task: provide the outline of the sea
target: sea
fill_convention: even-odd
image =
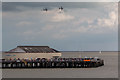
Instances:
[[[60,57],[70,58],[70,57],[74,58],[83,57],[98,57],[104,60],[104,64],[106,65],[100,67],[94,68],[51,68],[53,69],[49,68],[44,68],[40,69],[42,68],[32,69],[33,68],[29,69],[2,69],[2,77],[5,78],[118,78],[118,52],[116,51],[100,51],[102,52],[96,51],[62,51],[62,56]]]

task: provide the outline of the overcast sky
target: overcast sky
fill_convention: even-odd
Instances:
[[[28,45],[49,46],[58,50],[71,51],[97,51],[101,50],[110,51],[118,50],[118,34],[117,17],[118,19],[117,13],[118,15],[117,3],[95,3],[87,2],[89,3],[79,2],[75,3],[63,2],[64,3],[56,2],[45,2],[47,3],[39,2],[22,2],[24,3],[16,2],[10,2],[12,3],[7,2],[3,2],[2,5],[3,10],[2,13],[2,18],[3,24],[2,22],[3,28],[3,50],[9,50],[19,45]],[[64,8],[62,12],[58,9],[61,5]],[[41,9],[46,8],[49,10],[46,12]]]

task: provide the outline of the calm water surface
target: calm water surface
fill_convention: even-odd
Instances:
[[[88,57],[99,57],[103,59],[104,59],[105,63],[105,65],[101,67],[95,68],[62,68],[46,69],[4,69],[2,70],[3,74],[3,78],[118,78],[118,52],[101,52],[103,53],[95,52],[62,52],[62,57],[83,57],[87,56]]]

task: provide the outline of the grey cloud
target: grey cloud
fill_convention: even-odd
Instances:
[[[65,8],[74,8],[72,9],[77,8],[95,8],[102,7],[104,4],[108,4],[109,3],[97,2],[91,2],[93,3],[87,2],[4,2],[2,3],[3,11],[17,11],[26,10],[26,9],[23,8],[29,8],[27,10],[31,9],[36,9],[49,8],[47,9],[60,8],[58,7],[63,6]],[[19,7],[22,7],[22,9],[17,8]],[[101,4],[102,6],[100,6]]]

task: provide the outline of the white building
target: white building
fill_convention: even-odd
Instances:
[[[49,59],[55,57],[60,57],[61,55],[62,54],[58,51],[54,49],[47,46],[17,46],[17,47],[9,51],[3,53],[3,59],[16,59],[14,58],[18,59],[16,58],[24,59],[22,58],[26,59],[30,59],[43,58],[48,58]]]

